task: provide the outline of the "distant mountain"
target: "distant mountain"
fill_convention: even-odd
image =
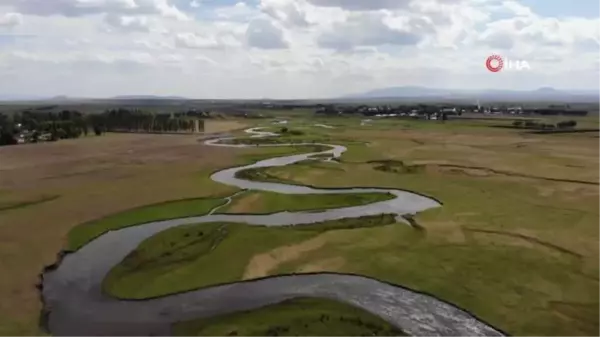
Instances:
[[[559,90],[549,87],[543,87],[536,90],[527,91],[509,90],[477,90],[443,89],[432,88],[413,86],[406,86],[402,87],[393,87],[374,90],[364,93],[356,94],[343,97],[345,99],[424,99],[432,100],[435,99],[448,99],[453,100],[457,99],[489,101],[582,101],[596,102],[600,99],[600,95],[598,91],[590,90]]]
[[[144,95],[124,95],[120,96],[116,96],[108,99],[121,100],[188,100],[188,98],[177,96],[164,96]]]

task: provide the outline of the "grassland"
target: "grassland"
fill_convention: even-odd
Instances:
[[[311,225],[305,225],[288,228],[273,228],[233,223],[216,223],[181,226],[166,230],[146,240],[119,264],[113,268],[103,283],[103,289],[108,293],[119,298],[136,299],[155,297],[217,284],[249,279],[268,275],[270,271],[301,253],[316,249],[322,244],[320,237],[323,233],[386,225],[395,222],[392,215],[382,215],[369,217],[337,220]],[[276,255],[264,254],[282,246]]]
[[[245,213],[262,214],[286,211],[294,211],[317,210],[351,206],[363,205],[386,200],[393,199],[394,195],[387,193],[370,193],[348,194],[324,194],[302,195],[290,195],[266,192],[249,191],[235,198],[232,203],[223,209],[219,209],[219,213]]]
[[[355,140],[339,163],[307,162],[252,172],[252,179],[300,183],[326,187],[369,186],[402,188],[434,196],[444,203],[443,207],[419,214],[415,219],[424,230],[419,232],[403,224],[331,231],[319,234],[317,244],[313,237],[286,242],[265,252],[265,246],[236,271],[252,277],[311,271],[330,271],[362,274],[428,292],[469,310],[485,320],[514,335],[598,335],[598,329],[598,143],[596,134],[534,135],[506,129],[490,128],[490,122],[476,121],[446,123],[415,121],[373,121],[370,126],[361,127],[357,119],[335,119],[336,130],[314,130],[328,133],[328,137]],[[268,211],[269,202],[264,201],[264,211]],[[250,268],[261,272],[247,274]],[[287,256],[282,261],[272,256]],[[295,121],[300,125],[310,121]]]
[[[209,178],[210,173],[222,168],[249,163],[259,159],[311,151],[311,147],[290,147],[234,149],[207,147],[197,141],[197,137],[182,135],[108,134],[99,137],[89,137],[52,143],[30,144],[0,148],[0,203],[4,208],[0,213],[0,270],[10,271],[9,277],[0,277],[0,335],[37,335],[40,307],[39,295],[35,287],[41,269],[55,261],[57,252],[69,246],[68,232],[79,225],[108,217],[135,208],[182,199],[212,199],[235,193],[235,188],[212,182]],[[249,126],[243,122],[226,120],[207,123],[207,130],[220,132]],[[190,209],[182,207],[183,214],[190,214]],[[157,218],[164,218],[165,214],[158,213]]]
[[[419,214],[415,220],[426,230],[418,232],[405,225],[369,226],[364,228],[332,229],[321,233],[293,228],[274,229],[228,224],[229,233],[210,254],[192,260],[207,244],[191,244],[189,248],[180,247],[192,225],[177,232],[160,233],[148,243],[140,272],[118,266],[106,284],[109,290],[127,297],[142,297],[228,281],[294,272],[334,271],[362,274],[428,292],[467,309],[513,335],[598,335],[598,286],[598,134],[536,135],[492,127],[486,121],[441,122],[378,120],[361,127],[359,118],[295,119],[287,127],[306,131],[310,137],[348,145],[340,163],[306,162],[286,167],[257,171],[254,179],[270,179],[328,187],[370,186],[409,189],[439,198],[445,206]],[[10,277],[0,277],[0,335],[37,335],[37,317],[40,305],[34,285],[41,267],[54,261],[54,254],[66,245],[67,233],[76,226],[136,207],[186,198],[209,199],[231,194],[236,190],[210,181],[207,176],[216,169],[300,151],[313,152],[305,148],[231,149],[203,147],[193,137],[131,134],[73,140],[0,149],[0,201],[4,205],[30,204],[0,211],[0,270],[10,270]],[[213,266],[212,260],[225,257],[236,261],[234,266],[222,266],[221,278],[207,279],[197,266]],[[266,213],[278,206],[272,197],[261,195],[254,201],[256,209]],[[151,277],[157,279],[142,290],[133,289],[133,283],[146,284]],[[312,123],[335,125],[336,129],[310,128]],[[248,247],[241,251],[231,244],[236,242]],[[60,196],[41,202],[45,196]],[[172,248],[168,239],[177,240]],[[260,241],[243,239],[247,235]],[[172,260],[181,256],[183,263]]]
[[[399,336],[405,334],[380,318],[362,310],[345,304],[329,300],[309,298],[298,298],[251,311],[179,323],[174,326],[174,334],[182,336],[269,336],[273,335],[286,336],[379,336]]]
[[[447,129],[439,125],[424,125],[401,122],[396,125],[375,125],[370,129],[345,130],[354,137],[371,141],[367,147],[352,147],[342,158],[342,164],[319,163],[308,168],[303,164],[265,170],[256,176],[330,187],[347,186],[350,180],[355,185],[399,187],[435,196],[444,202],[444,207],[418,214],[416,221],[426,229],[423,233],[401,226],[359,229],[327,237],[327,244],[274,270],[271,274],[297,272],[317,261],[344,259],[338,268],[327,267],[322,270],[363,274],[429,292],[469,310],[512,334],[550,334],[583,335],[598,333],[598,142],[593,136],[535,136],[505,131],[494,131],[479,125],[453,125]],[[383,170],[381,162],[368,162],[376,158],[387,161]],[[403,165],[392,165],[402,160]]]
[[[76,250],[83,246],[96,237],[108,231],[149,222],[177,218],[196,216],[207,214],[210,210],[224,203],[223,199],[212,199],[196,198],[162,203],[144,206],[117,213],[103,218],[79,225],[74,228],[69,232],[68,237],[67,250]]]

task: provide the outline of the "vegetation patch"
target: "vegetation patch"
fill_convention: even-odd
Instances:
[[[246,267],[253,256],[269,251],[275,248],[308,240],[325,232],[356,228],[369,228],[395,223],[393,215],[380,215],[357,218],[351,218],[298,226],[282,227],[251,226],[238,223],[216,223],[189,225],[168,229],[144,241],[119,264],[112,269],[103,283],[103,289],[108,293],[119,298],[132,299],[140,299],[166,295],[213,285],[238,281],[243,279]]]
[[[377,316],[358,308],[332,300],[312,298],[297,298],[249,311],[236,313],[209,318],[177,323],[173,328],[174,335],[184,336],[402,336],[407,334]]]
[[[223,199],[214,199],[198,198],[196,199],[190,199],[174,201],[145,206],[114,214],[107,217],[96,220],[79,225],[72,229],[68,235],[68,244],[67,248],[70,250],[77,250],[90,241],[106,232],[149,222],[178,218],[205,215],[212,209],[224,203]]]
[[[263,168],[250,168],[252,169],[247,169],[236,172],[235,177],[239,179],[268,182],[281,183],[289,183],[291,184],[295,182],[280,178],[279,178],[267,173],[267,170]]]
[[[299,298],[272,305],[255,310],[216,317],[175,324],[173,328],[174,337],[226,336],[247,337],[261,337],[265,336],[290,337],[302,336],[307,337],[338,337],[361,336],[396,337],[403,337],[408,335],[376,316],[361,309],[334,301],[322,299],[304,298]]]
[[[352,193],[330,194],[315,194],[303,195],[283,194],[268,192],[250,191],[234,199],[232,203],[220,212],[227,213],[247,213],[260,214],[273,213],[285,211],[294,211],[319,210],[362,205],[393,199],[395,196],[389,193]]]
[[[410,165],[406,164],[402,161],[398,160],[379,160],[377,161],[371,161],[368,163],[377,164],[373,169],[385,172],[397,173],[406,174],[422,172],[426,167],[423,165]]]

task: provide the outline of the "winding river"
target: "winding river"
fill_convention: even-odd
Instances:
[[[148,223],[109,232],[99,237],[77,251],[64,257],[56,269],[43,273],[42,293],[47,327],[53,335],[169,335],[171,326],[174,322],[251,309],[297,297],[319,297],[333,299],[354,305],[377,315],[412,335],[476,335],[503,336],[502,332],[479,320],[466,311],[428,295],[362,276],[325,273],[280,276],[215,286],[153,299],[137,301],[115,299],[101,292],[101,283],[108,272],[145,239],[168,228],[185,224],[216,222],[222,221],[272,226],[303,224],[383,213],[412,214],[441,205],[436,201],[423,196],[396,189],[372,188],[322,189],[303,186],[242,180],[235,177],[236,172],[250,168],[282,166],[302,161],[318,153],[310,153],[268,159],[249,165],[222,170],[211,175],[212,180],[241,188],[290,194],[316,194],[382,192],[395,194],[394,199],[364,205],[313,212],[284,212],[267,215],[227,215],[217,214]],[[205,141],[206,146],[243,146],[224,143],[233,138],[217,138]],[[331,149],[320,153],[329,153],[338,158],[346,149],[342,146],[325,144]],[[269,137],[278,135],[253,128],[245,131],[255,137]],[[264,146],[286,146],[284,143]]]

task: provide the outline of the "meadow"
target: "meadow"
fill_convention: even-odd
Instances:
[[[284,167],[262,169],[244,173],[244,178],[328,187],[373,186],[405,189],[436,197],[444,206],[421,213],[414,218],[421,231],[385,216],[290,228],[253,227],[240,224],[189,225],[168,230],[150,238],[113,270],[103,284],[107,292],[121,298],[146,298],[228,282],[280,274],[326,271],[360,274],[427,292],[470,311],[481,318],[513,335],[598,335],[598,317],[598,133],[536,135],[516,130],[489,127],[494,121],[430,121],[374,120],[363,127],[359,118],[306,118],[296,116],[286,127],[303,133],[286,136],[297,142],[327,141],[349,147],[338,162],[307,161]],[[102,137],[23,146],[18,150],[0,148],[0,171],[0,239],[0,267],[11,272],[11,278],[0,278],[0,334],[39,334],[36,324],[40,306],[34,285],[43,266],[52,263],[58,250],[78,248],[104,231],[161,219],[205,214],[238,190],[207,179],[215,170],[271,157],[311,151],[310,147],[228,149],[203,146],[191,136],[111,134]],[[246,190],[217,211],[227,213],[270,213],[285,210],[306,210],[368,203],[388,197],[384,195],[292,196]],[[232,325],[239,326],[238,334],[260,334],[274,322],[267,319],[275,309],[267,307],[256,311],[177,325],[174,330],[182,334],[227,334]],[[277,309],[297,334],[326,334],[319,324],[307,331],[293,320],[314,320],[314,312],[329,311],[338,304],[301,302],[302,310]],[[237,123],[220,129],[238,130],[250,124]],[[345,325],[333,330],[351,334]],[[315,127],[321,123],[334,128]]]

